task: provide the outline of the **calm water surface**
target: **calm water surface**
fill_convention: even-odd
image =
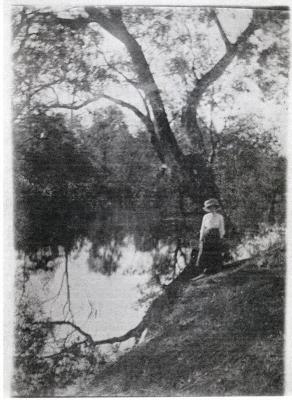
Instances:
[[[105,221],[97,221],[89,236],[79,248],[71,253],[68,260],[68,269],[71,310],[66,303],[67,297],[67,283],[64,277],[65,265],[65,257],[61,256],[52,263],[52,271],[40,271],[31,275],[27,287],[27,292],[30,298],[36,297],[40,300],[45,317],[49,317],[53,320],[69,320],[73,321],[96,340],[101,340],[116,336],[122,335],[139,323],[151,301],[160,291],[159,285],[153,279],[153,267],[162,261],[172,259],[175,248],[183,236],[185,240],[180,244],[188,261],[192,242],[194,220],[187,221],[173,218],[162,220],[147,216],[142,222],[140,218],[134,220],[128,215],[122,222],[112,218]],[[177,259],[176,267],[170,273],[161,271],[160,276],[167,282],[182,270],[185,265],[185,258],[179,253]]]
[[[94,340],[101,340],[125,334],[129,330],[138,325],[152,300],[159,294],[161,289],[154,277],[154,271],[158,274],[162,283],[167,283],[172,279],[183,269],[190,258],[191,249],[197,246],[197,240],[201,217],[185,219],[179,218],[161,218],[157,215],[143,213],[139,214],[130,212],[120,213],[97,219],[89,228],[88,237],[79,244],[78,249],[71,252],[68,261],[68,278],[71,309],[67,301],[68,294],[67,281],[65,277],[65,258],[62,254],[52,262],[51,271],[44,271],[40,270],[31,274],[26,286],[26,292],[29,298],[41,303],[43,316],[55,320],[68,320],[75,323],[92,336]],[[238,248],[238,253],[233,258],[244,258],[253,253],[246,243]],[[174,258],[174,251],[179,242],[186,257],[178,253],[176,265],[170,268],[171,262]],[[264,244],[263,238],[259,238],[259,244],[264,247],[277,239],[277,233],[273,237],[267,237]],[[68,327],[59,327],[57,333],[58,337],[65,337],[68,332]],[[120,349],[127,348],[128,344],[120,344]],[[76,340],[76,332],[69,340]],[[254,238],[251,245],[254,247]]]

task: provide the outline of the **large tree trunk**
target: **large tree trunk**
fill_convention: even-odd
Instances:
[[[180,172],[185,194],[191,197],[196,203],[201,202],[209,197],[219,197],[220,193],[216,184],[212,168],[202,154],[195,149],[191,157],[183,153],[170,126],[160,92],[141,47],[137,41],[129,31],[123,21],[121,8],[109,8],[105,11],[102,7],[84,7],[89,17],[84,18],[80,16],[75,20],[71,20],[59,18],[59,21],[74,29],[77,29],[90,23],[95,22],[124,44],[131,58],[137,77],[139,87],[144,93],[152,109],[154,121],[146,117],[136,109],[135,113],[140,115],[150,134],[152,143],[160,160],[173,168],[176,164]],[[196,118],[199,102],[208,87],[219,78],[238,52],[243,50],[248,38],[256,28],[255,19],[256,11],[250,23],[234,44],[229,41],[215,12],[213,10],[213,16],[226,48],[226,53],[209,71],[198,80],[196,86],[190,91],[186,109],[186,115],[193,119],[190,135],[196,135],[202,142],[202,136]]]
[[[217,16],[215,11],[211,11],[212,15],[216,23],[222,39],[226,47],[226,51],[222,58],[206,73],[201,78],[196,80],[196,84],[188,94],[188,95],[182,118],[187,133],[190,138],[195,137],[201,152],[204,156],[203,167],[200,172],[201,174],[198,190],[204,193],[214,193],[218,199],[223,209],[224,209],[221,198],[219,189],[216,183],[215,177],[212,165],[209,161],[210,157],[206,152],[203,134],[200,128],[197,118],[200,102],[207,89],[222,75],[238,53],[238,51],[243,51],[245,46],[247,45],[247,40],[257,27],[256,20],[256,12],[254,12],[252,19],[246,28],[237,39],[235,43],[230,42],[225,33],[220,21]],[[225,214],[226,219],[228,223],[228,231],[235,228],[229,217]],[[209,189],[205,191],[205,187]]]
[[[196,203],[201,202],[209,197],[218,197],[219,191],[217,187],[211,170],[206,164],[201,154],[194,152],[190,159],[189,155],[184,155],[178,144],[175,136],[170,126],[161,96],[160,92],[141,47],[134,37],[130,34],[122,19],[122,14],[120,9],[110,9],[109,11],[111,18],[106,18],[99,8],[91,7],[85,7],[92,21],[96,22],[123,43],[127,49],[132,60],[137,75],[139,88],[143,90],[153,112],[154,120],[155,132],[151,132],[151,140],[160,159],[164,159],[171,168],[175,165],[177,165],[181,174],[185,195],[190,196]],[[160,155],[163,151],[163,157]]]

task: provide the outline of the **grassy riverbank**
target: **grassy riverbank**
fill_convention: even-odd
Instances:
[[[134,396],[221,395],[279,395],[283,393],[283,329],[284,307],[284,277],[285,271],[284,248],[270,252],[262,258],[247,262],[239,267],[196,281],[186,282],[180,290],[179,297],[173,302],[164,294],[156,302],[149,325],[145,341],[120,358],[116,363],[106,368],[103,372],[79,387],[78,394],[94,396]]]

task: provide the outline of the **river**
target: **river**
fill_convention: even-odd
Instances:
[[[41,306],[43,317],[53,320],[70,320],[92,336],[93,340],[101,340],[124,334],[139,323],[152,300],[160,293],[161,289],[154,276],[158,276],[162,283],[167,283],[181,271],[189,260],[191,249],[196,241],[194,225],[198,224],[198,220],[177,218],[157,218],[157,215],[143,213],[139,215],[127,211],[102,219],[98,218],[88,229],[88,237],[76,244],[76,248],[70,254],[68,258],[68,281],[66,278],[65,257],[61,249],[57,258],[49,262],[45,271],[41,269],[30,274],[26,287],[26,294],[29,299],[35,299]],[[68,327],[57,330],[60,337],[68,333]],[[130,342],[120,345],[121,350],[133,344]],[[181,248],[174,259],[178,243]]]

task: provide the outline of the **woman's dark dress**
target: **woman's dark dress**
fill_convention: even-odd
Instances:
[[[200,270],[208,274],[216,273],[222,270],[222,241],[220,235],[219,229],[213,228],[207,231],[203,239],[203,248],[201,256],[199,262],[199,266]]]

